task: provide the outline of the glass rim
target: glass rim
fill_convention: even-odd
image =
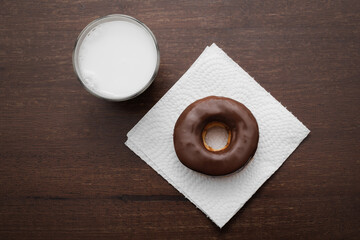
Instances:
[[[160,52],[157,40],[156,40],[155,36],[149,28],[143,23],[137,19],[133,17],[127,15],[121,14],[110,14],[96,19],[90,22],[79,34],[77,38],[73,49],[72,58],[73,68],[78,80],[85,89],[91,94],[99,98],[104,99],[111,101],[125,101],[134,98],[144,92],[152,83],[155,79],[159,69],[160,63]],[[129,96],[120,98],[105,96],[101,95],[88,87],[83,81],[80,72],[78,61],[78,55],[80,47],[87,34],[93,29],[100,24],[105,22],[118,21],[116,20],[126,21],[134,23],[141,27],[149,33],[153,40],[156,48],[157,56],[157,60],[155,68],[152,76],[144,86],[137,92]]]

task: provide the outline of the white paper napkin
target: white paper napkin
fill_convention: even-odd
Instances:
[[[136,125],[127,135],[128,139],[125,144],[172,185],[207,215],[219,228],[223,227],[258,189],[283,163],[307,135],[310,131],[295,117],[217,46],[213,43],[211,47],[207,47],[191,67],[179,80],[154,106]],[[257,151],[251,162],[240,171],[226,176],[214,177],[195,172],[184,166],[177,158],[173,144],[173,131],[176,120],[185,108],[196,100],[210,95],[223,96],[235,99],[248,107],[256,118],[259,126],[260,137]]]

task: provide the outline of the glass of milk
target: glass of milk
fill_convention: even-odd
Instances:
[[[73,54],[73,63],[74,69],[80,81],[87,90],[94,95],[101,98],[114,101],[124,101],[135,97],[140,94],[148,88],[155,78],[159,68],[160,62],[160,54],[158,45],[155,37],[149,28],[144,24],[138,20],[129,16],[118,14],[103,17],[93,21],[82,30],[77,40]]]

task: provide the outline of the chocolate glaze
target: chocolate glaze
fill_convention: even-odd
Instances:
[[[173,137],[175,150],[180,161],[189,168],[202,173],[210,175],[223,175],[231,173],[244,166],[252,157],[255,153],[257,148],[259,137],[259,131],[257,122],[250,110],[240,103],[232,99],[223,97],[211,96],[198,100],[191,104],[182,112],[175,125]],[[231,132],[231,141],[228,147],[223,150],[216,152],[212,152],[206,149],[202,141],[202,131],[207,124],[215,121],[222,122],[228,126]]]

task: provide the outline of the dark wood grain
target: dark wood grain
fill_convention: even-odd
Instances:
[[[0,1],[0,239],[145,239],[150,238],[175,239],[359,239],[360,231],[360,62],[360,1],[143,1],[18,1]],[[222,48],[266,89],[300,119],[312,131],[309,136],[281,167],[223,229],[219,229],[186,199],[124,145],[126,134],[178,79],[185,72],[206,46],[214,42]],[[153,85],[136,99],[121,103],[110,103],[91,96],[79,85],[72,68],[72,49],[78,34],[91,20],[112,13],[122,13],[136,17],[150,27],[158,39],[161,53],[160,71]]]

